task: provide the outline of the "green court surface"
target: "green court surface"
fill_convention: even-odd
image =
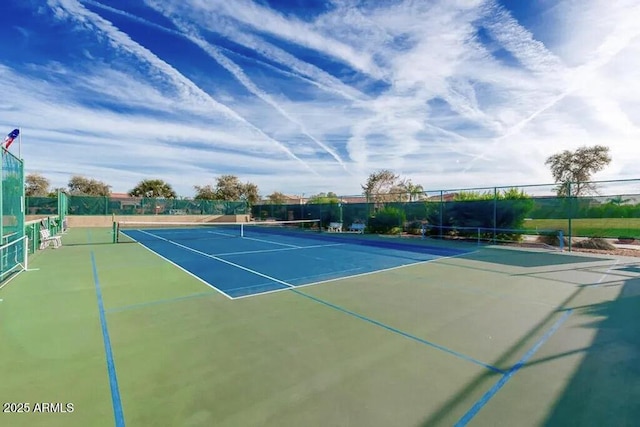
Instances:
[[[0,413],[1,426],[469,426],[633,426],[640,418],[640,259],[571,253],[551,253],[511,248],[477,247],[464,255],[441,258],[349,278],[238,299],[229,298],[139,244],[112,244],[111,229],[72,229],[63,236],[63,248],[37,252],[29,261],[29,268],[0,289],[0,363],[3,368],[0,390],[5,410],[29,406],[29,413]],[[39,412],[43,403],[57,404],[55,412]]]

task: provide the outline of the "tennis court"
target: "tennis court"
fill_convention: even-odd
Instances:
[[[434,239],[404,239],[274,228],[174,228],[164,225],[157,227],[134,226],[118,230],[120,243],[114,245],[112,229],[75,227],[63,236],[63,248],[39,253],[29,260],[29,268],[0,290],[3,352],[0,361],[6,369],[0,388],[4,400],[12,402],[73,404],[73,413],[0,413],[3,425],[126,426],[345,426],[632,425],[640,416],[637,399],[640,394],[640,338],[637,333],[640,309],[640,260],[633,258],[439,241]]]
[[[138,229],[134,222],[133,228],[129,227],[120,231],[124,237],[140,243],[148,249],[203,281],[207,285],[230,298],[238,298],[305,286],[427,262],[445,256],[459,256],[467,251],[424,245],[397,244],[393,242],[375,242],[354,238],[342,238],[297,228],[283,228],[277,223],[254,226],[248,225],[239,229],[244,224],[228,224],[175,228],[170,225],[161,224],[162,228],[149,228],[142,223]],[[303,220],[300,224],[309,223]]]

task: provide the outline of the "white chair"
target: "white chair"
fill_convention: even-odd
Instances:
[[[56,249],[62,246],[61,237],[59,236],[51,236],[49,229],[40,229],[40,250],[47,248],[53,241],[53,247]]]
[[[349,227],[349,231],[359,233],[364,233],[364,231],[366,227],[366,225],[361,223],[354,223]]]
[[[339,222],[331,222],[328,227],[328,231],[331,232],[342,232],[342,228],[343,224]]]

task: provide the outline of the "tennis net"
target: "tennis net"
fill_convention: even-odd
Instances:
[[[172,241],[205,239],[206,240],[229,238],[248,237],[264,235],[297,236],[309,236],[321,232],[321,220],[296,220],[294,221],[227,222],[159,222],[116,221],[113,225],[114,243],[128,243],[152,240],[165,240]]]
[[[525,229],[507,229],[480,227],[469,227],[439,226],[427,225],[422,230],[425,237],[447,240],[463,241],[480,244],[487,244],[536,248],[551,250],[564,250],[566,240],[561,230]]]
[[[0,287],[4,286],[9,281],[5,280],[15,274],[27,269],[27,256],[28,258],[27,239],[26,235],[14,240],[0,245],[0,283]]]

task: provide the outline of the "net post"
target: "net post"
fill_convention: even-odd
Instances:
[[[564,251],[564,234],[562,230],[558,230],[558,234],[559,244],[560,251]]]
[[[241,223],[240,226],[240,237],[244,237],[244,224]]]
[[[113,237],[112,239],[112,243],[118,243],[118,225],[116,221],[114,220],[112,223],[112,233]]]

